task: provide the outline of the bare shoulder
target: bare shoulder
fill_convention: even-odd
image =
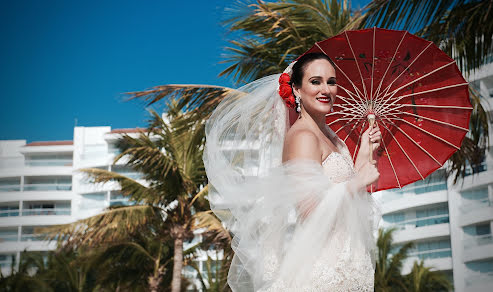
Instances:
[[[285,138],[283,154],[283,161],[286,161],[294,159],[307,159],[316,161],[321,162],[322,153],[319,139],[314,132],[306,128],[298,127],[292,127],[287,133]]]

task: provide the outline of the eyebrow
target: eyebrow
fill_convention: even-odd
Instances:
[[[322,77],[320,76],[313,76],[308,79],[322,79]],[[336,77],[331,77],[328,79],[336,79]]]

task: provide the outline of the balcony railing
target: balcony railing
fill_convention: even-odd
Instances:
[[[16,191],[20,191],[20,184],[11,184],[9,185],[0,185],[0,192],[7,192]]]
[[[42,167],[59,166],[72,166],[74,160],[70,159],[48,159],[44,160],[39,159],[41,160],[26,160],[25,162],[25,166],[34,167],[39,167],[44,166]]]
[[[449,223],[449,215],[447,214],[443,214],[441,215],[437,215],[412,219],[398,222],[392,223],[387,222],[388,225],[395,226],[400,230],[409,229],[413,229],[426,226],[447,223]]]
[[[22,216],[36,216],[55,215],[70,215],[71,213],[71,209],[69,208],[40,208],[36,209],[23,209],[22,212]]]
[[[71,183],[67,184],[63,184],[57,183],[59,184],[25,184],[23,190],[26,191],[68,191],[72,190],[72,185]]]
[[[484,234],[486,235],[481,235],[472,237],[465,239],[464,244],[464,250],[469,250],[476,247],[491,244],[493,244],[493,239],[492,234]]]
[[[415,183],[408,186],[404,187],[401,189],[395,189],[390,192],[397,194],[411,193],[418,194],[422,194],[430,192],[445,190],[447,190],[447,185],[446,181],[439,181],[427,183],[425,182],[420,181]],[[391,198],[396,199],[401,198],[396,196],[395,197],[391,197]]]
[[[411,257],[417,257],[422,260],[426,259],[430,259],[443,258],[450,257],[452,256],[451,249],[452,248],[445,248],[441,249],[438,249],[422,251],[418,251],[410,252],[409,255]]]
[[[41,234],[22,234],[21,237],[21,241],[41,241],[45,240],[45,235]]]
[[[3,268],[11,268],[11,267],[13,263],[12,259],[9,259],[5,260],[0,260],[0,267]]]
[[[7,210],[0,210],[0,217],[13,217],[21,215],[19,209],[11,209]]]
[[[469,212],[484,208],[491,207],[493,206],[493,204],[490,200],[489,198],[484,198],[480,200],[474,200],[474,201],[463,204],[460,205],[459,210],[463,213],[469,213]]]
[[[0,243],[5,242],[14,242],[18,241],[18,235],[16,234],[5,234],[1,235],[0,233]]]
[[[493,284],[493,272],[488,272],[484,273],[471,273],[467,275],[466,275],[465,279],[466,287],[477,286],[484,286]]]

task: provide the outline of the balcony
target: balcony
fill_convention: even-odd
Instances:
[[[2,270],[3,273],[4,271],[4,269],[10,269],[14,263],[15,254],[0,254],[0,267]],[[11,271],[6,271],[9,272]]]
[[[0,229],[0,244],[4,242],[14,242],[18,241],[18,229],[16,228],[9,228],[3,229],[4,228]]]
[[[0,178],[0,192],[7,192],[20,191],[21,187],[21,177],[19,176],[15,176],[13,177],[6,177]]]
[[[35,160],[26,160],[25,162],[25,166],[30,167],[44,167],[63,166],[72,166],[74,160],[70,159],[37,159]]]
[[[35,183],[31,184],[25,184],[23,190],[26,191],[71,191],[72,189],[72,183],[55,183],[51,184],[47,183]]]
[[[414,257],[418,258],[422,260],[429,259],[434,259],[451,257],[452,255],[451,248],[449,247],[450,248],[437,249],[433,250],[419,251],[413,251],[408,254],[410,257]]]
[[[449,215],[447,214],[442,214],[440,215],[436,215],[430,216],[411,219],[398,222],[397,222],[393,224],[388,223],[384,225],[391,226],[395,226],[397,230],[408,230],[426,226],[447,223],[449,223]]]
[[[15,205],[6,205],[0,206],[0,217],[15,217],[20,215],[18,202],[15,202]]]
[[[437,181],[428,183],[425,181],[419,181],[412,184],[404,187],[401,189],[397,189],[390,191],[390,193],[394,193],[394,196],[390,196],[390,198],[398,199],[400,194],[401,195],[407,193],[412,193],[417,195],[438,191],[447,190],[447,185],[446,181],[442,180],[444,181]]]
[[[20,191],[21,188],[20,183],[16,183],[14,184],[0,184],[0,192],[9,192]]]
[[[37,216],[58,215],[71,215],[71,208],[37,208],[33,209],[23,209],[21,215],[22,216]]]

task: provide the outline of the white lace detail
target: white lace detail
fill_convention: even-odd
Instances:
[[[260,289],[259,292],[274,292],[285,291],[296,292],[301,291],[305,292],[338,291],[352,291],[359,292],[374,291],[374,270],[369,252],[360,244],[356,242],[352,242],[348,235],[343,232],[335,232],[331,237],[324,250],[325,251],[319,258],[315,264],[311,273],[310,280],[310,284],[302,287],[292,287],[280,279],[273,280],[279,265],[278,259],[274,251],[268,253],[264,260],[264,281],[275,281],[266,288]],[[334,182],[341,182],[349,180],[354,174],[354,169],[353,162],[347,147],[340,147],[340,152],[332,152],[322,163],[325,174]]]
[[[361,292],[365,292],[374,291],[374,272],[373,267],[369,253],[364,251],[364,248],[351,248],[350,240],[342,234],[333,237],[335,240],[327,246],[326,251],[319,259],[316,263],[311,274],[310,281],[310,285],[302,287],[291,287],[281,280],[277,280],[268,288],[259,290],[259,292],[274,292],[285,291],[296,292],[300,291],[307,292],[316,292],[329,291],[344,292],[348,291]],[[270,280],[278,264],[276,256],[272,256],[266,263],[266,269],[270,271],[269,276],[265,280]],[[334,251],[340,251],[335,253]]]

